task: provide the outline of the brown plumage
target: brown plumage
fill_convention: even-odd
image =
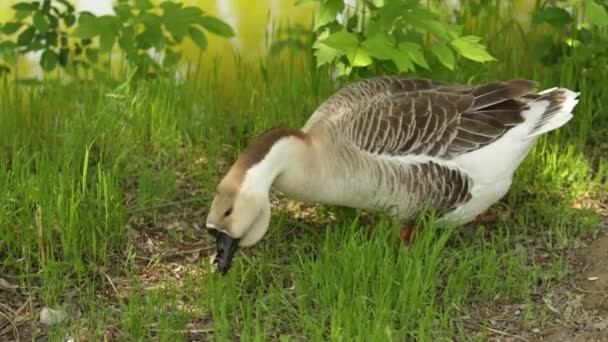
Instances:
[[[313,114],[307,126],[323,125],[322,121],[326,121],[329,128],[338,127],[336,134],[342,134],[363,150],[377,154],[397,155],[420,154],[449,159],[461,154],[473,151],[493,142],[519,123],[523,122],[522,111],[526,109],[529,98],[525,97],[536,89],[536,82],[525,80],[515,80],[490,83],[476,86],[456,85],[421,79],[411,79],[403,77],[377,77],[350,85],[339,91],[327,101]]]

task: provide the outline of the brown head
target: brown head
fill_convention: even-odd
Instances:
[[[209,232],[216,238],[217,246],[216,262],[220,271],[225,274],[230,266],[231,260],[238,246],[245,247],[253,245],[262,239],[268,229],[271,215],[269,191],[273,181],[282,171],[285,159],[285,154],[289,154],[290,147],[288,142],[292,139],[307,140],[306,134],[297,129],[285,128],[275,128],[255,138],[242,153],[219,184],[207,217],[206,226]]]

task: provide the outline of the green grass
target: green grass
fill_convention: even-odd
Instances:
[[[433,218],[424,216],[418,224],[422,232],[412,247],[401,247],[396,236],[400,224],[376,214],[372,226],[361,223],[358,211],[317,207],[317,214],[335,213],[337,220],[295,219],[291,210],[275,209],[270,233],[257,247],[239,252],[232,271],[224,277],[211,273],[207,249],[194,264],[182,258],[177,262],[187,271],[175,271],[176,263],[164,261],[162,255],[147,257],[136,245],[130,230],[157,232],[160,241],[177,245],[185,239],[214,243],[203,233],[167,229],[167,216],[184,214],[179,218],[203,226],[204,211],[223,172],[251,138],[273,125],[301,126],[316,106],[333,92],[332,80],[321,72],[297,72],[288,64],[267,63],[258,79],[259,67],[242,65],[231,97],[224,100],[218,75],[197,83],[175,84],[165,82],[125,83],[114,87],[83,84],[65,86],[51,82],[31,87],[4,87],[0,96],[0,235],[0,274],[19,284],[36,304],[67,309],[70,319],[49,329],[52,341],[67,335],[127,340],[184,340],[193,334],[201,338],[256,340],[284,340],[303,336],[311,340],[443,340],[468,338],[472,319],[482,326],[488,322],[476,309],[515,303],[525,303],[529,325],[542,324],[543,312],[533,312],[532,295],[563,279],[566,266],[560,251],[575,245],[582,237],[598,228],[600,217],[593,211],[574,204],[608,195],[608,165],[600,142],[608,129],[605,104],[608,96],[596,81],[608,71],[586,72],[573,59],[540,70],[537,62],[527,62],[526,51],[501,49],[497,41],[492,49],[500,62],[486,66],[465,64],[457,73],[436,73],[434,77],[462,81],[526,77],[538,79],[544,87],[563,85],[583,92],[573,120],[565,127],[542,138],[518,171],[510,194],[497,206],[498,220],[493,226],[436,229]],[[550,263],[537,263],[534,254],[539,248],[550,251]],[[509,42],[523,46],[514,32]]]

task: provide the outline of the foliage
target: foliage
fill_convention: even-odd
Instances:
[[[0,38],[0,56],[10,65],[15,65],[18,54],[41,51],[40,66],[46,71],[51,71],[59,65],[65,68],[68,64],[69,55],[76,57],[81,55],[84,47],[90,44],[90,40],[81,40],[70,44],[67,30],[75,24],[75,7],[66,0],[51,1],[46,0],[41,3],[39,1],[21,2],[14,5],[15,15],[12,20],[1,25]],[[1,65],[0,71],[6,72],[10,70],[7,65]],[[9,40],[8,36],[17,34],[16,41]]]
[[[207,32],[230,38],[234,33],[231,27],[216,17],[206,15],[200,8],[170,1],[164,1],[156,5],[150,0],[118,0],[114,7],[114,15],[96,16],[89,12],[75,13],[74,7],[66,0],[45,0],[41,2],[21,2],[14,5],[15,18],[2,26],[3,33],[7,35],[18,33],[16,42],[4,38],[0,43],[0,53],[14,62],[16,57],[12,51],[22,54],[33,51],[42,51],[40,66],[47,72],[55,69],[58,65],[64,68],[70,66],[75,67],[79,65],[87,68],[100,62],[99,53],[110,54],[117,46],[124,55],[130,66],[138,68],[136,75],[140,76],[152,73],[157,75],[176,65],[182,57],[177,47],[186,37],[191,40],[202,50],[207,48]],[[151,49],[162,58],[162,64],[153,58],[149,53]],[[68,30],[75,24],[75,30]],[[3,71],[9,69],[5,65]]]
[[[441,21],[438,15],[429,7],[425,7],[416,0],[385,1],[380,7],[372,1],[357,0],[355,6],[345,5],[342,0],[317,0],[319,6],[315,18],[314,29],[316,33],[316,40],[313,46],[318,66],[328,64],[335,65],[340,75],[347,75],[355,68],[367,68],[371,66],[380,66],[394,72],[403,72],[414,71],[418,68],[430,69],[429,57],[450,70],[454,69],[458,55],[477,62],[487,62],[495,60],[488,52],[478,36],[463,34],[461,27]]]
[[[575,0],[570,2],[570,11],[550,3],[546,3],[538,7],[532,14],[532,22],[535,27],[542,25],[550,25],[553,29],[550,34],[544,35],[533,43],[536,47],[535,52],[545,64],[552,64],[561,61],[565,58],[576,59],[578,64],[591,63],[597,65],[605,65],[608,60],[608,52],[605,48],[608,43],[608,32],[606,28],[608,24],[608,12],[605,7],[591,0]]]

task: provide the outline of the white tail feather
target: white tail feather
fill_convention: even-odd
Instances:
[[[538,120],[539,120],[536,126],[529,135],[528,135],[523,139],[530,139],[556,129],[567,123],[573,116],[571,113],[574,107],[578,102],[577,96],[580,94],[564,88],[551,88],[539,93],[541,95],[550,95],[554,92],[558,92],[566,98],[560,102],[562,103],[555,104],[560,107],[548,117],[541,115]],[[547,111],[552,106],[551,102],[547,107]],[[537,101],[548,101],[542,98]]]

